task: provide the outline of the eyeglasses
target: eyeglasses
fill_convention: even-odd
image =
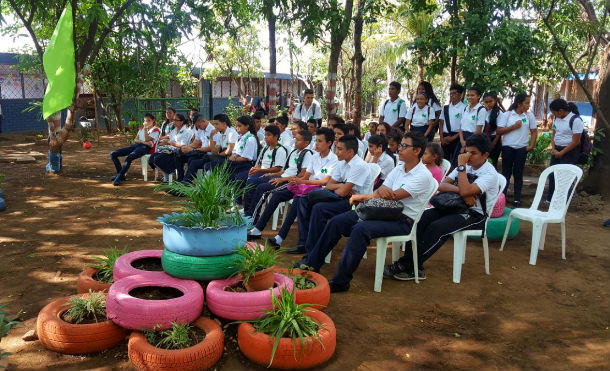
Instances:
[[[414,145],[401,143],[397,145],[399,150],[404,149],[406,149],[410,147],[415,147]]]

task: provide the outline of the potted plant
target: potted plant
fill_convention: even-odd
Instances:
[[[106,295],[101,292],[89,291],[88,294],[71,296],[54,301],[43,308],[40,312],[37,319],[37,332],[40,342],[48,349],[62,353],[71,354],[83,354],[101,351],[117,345],[125,338],[126,330],[118,326],[106,318]]]
[[[116,246],[104,252],[104,256],[95,258],[95,263],[91,265],[79,274],[77,285],[77,293],[81,294],[89,292],[89,290],[107,292],[110,286],[113,282],[113,268],[116,260],[121,256],[127,253],[127,248],[119,250]]]
[[[240,265],[239,273],[243,281],[243,284],[248,291],[259,291],[266,290],[273,287],[274,283],[274,267],[278,260],[278,255],[281,250],[277,250],[260,245],[253,246],[242,246],[237,249],[237,254],[242,258],[235,262]]]
[[[14,326],[21,323],[18,321],[14,321],[8,320],[6,311],[5,310],[6,304],[0,304],[0,342],[3,337],[7,336],[10,329]],[[6,369],[8,365],[8,357],[12,353],[4,352],[0,347],[0,369]]]
[[[316,305],[316,309],[322,310],[327,307],[330,300],[330,288],[327,279],[320,274],[313,272],[310,267],[303,265],[302,264],[301,269],[292,268],[276,268],[275,271],[292,279],[294,283],[295,297],[295,302],[298,304],[310,303],[308,304]]]
[[[542,133],[539,137],[538,135],[534,148],[527,155],[527,165],[524,170],[524,174],[528,176],[532,176],[539,177],[543,170],[547,167],[547,163],[551,155],[549,151],[549,146],[552,139],[550,133]]]
[[[314,367],[329,360],[334,353],[336,345],[336,331],[333,321],[325,313],[309,308],[311,304],[295,304],[292,291],[283,289],[279,297],[273,297],[273,309],[268,311],[257,320],[241,322],[238,328],[238,344],[243,354],[255,363],[279,369],[302,369]]]
[[[246,190],[239,181],[232,180],[228,165],[224,164],[215,168],[207,175],[198,175],[189,185],[178,182],[159,186],[158,189],[165,189],[174,194],[186,197],[184,203],[186,210],[182,212],[175,212],[170,215],[165,215],[157,219],[163,226],[163,241],[166,249],[178,254],[192,256],[208,256],[227,255],[233,253],[239,246],[243,246],[247,240],[247,230],[251,224],[251,218],[245,216],[236,209],[235,200],[243,195]]]
[[[138,370],[177,370],[193,371],[207,369],[214,365],[222,356],[224,345],[224,338],[220,324],[208,318],[200,317],[190,325],[174,322],[169,330],[159,331],[155,328],[143,332],[133,331],[129,338],[128,349],[129,358]]]

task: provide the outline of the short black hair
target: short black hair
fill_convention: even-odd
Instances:
[[[155,116],[151,113],[145,113],[144,115],[145,119],[147,117],[154,121],[155,120],[156,120]]]
[[[273,136],[278,137],[279,137],[280,133],[280,131],[278,127],[274,125],[269,125],[264,128],[265,132],[268,132],[272,134]]]
[[[388,143],[387,139],[384,136],[380,135],[371,135],[369,139],[368,140],[368,144],[377,146],[381,146],[384,151],[387,149]]]
[[[338,123],[333,126],[333,129],[338,129],[344,133],[344,134],[348,134],[348,128],[346,124],[340,123]]]
[[[410,138],[412,142],[413,148],[419,148],[420,150],[420,154],[419,152],[418,157],[420,160],[423,156],[426,148],[427,142],[427,140],[423,133],[415,132],[408,132],[403,135],[403,139]]]
[[[296,134],[302,136],[304,140],[310,143],[311,143],[312,138],[312,134],[308,131],[306,130],[301,130]]]
[[[256,111],[253,115],[253,119],[258,120],[262,120],[264,117],[264,112],[260,111]]]
[[[458,84],[452,84],[449,89],[450,91],[453,90],[454,90],[461,94],[464,92],[464,87],[462,85]]]
[[[170,107],[169,107],[165,110],[169,110],[175,113],[176,113],[176,111],[174,108]]]
[[[403,137],[403,131],[397,128],[393,128],[387,135],[388,142],[391,140],[396,141],[394,142],[400,143],[400,142]]]
[[[469,146],[475,147],[483,154],[488,153],[490,152],[491,144],[491,143],[487,136],[483,134],[473,134],[473,135],[469,137],[466,141],[466,147],[471,147]]]
[[[300,130],[307,130],[307,123],[300,120],[298,122],[297,120],[294,124],[298,125]]]
[[[288,125],[288,121],[289,121],[287,116],[280,116],[275,119],[275,121],[276,123],[281,124],[285,127]]]
[[[311,123],[316,125],[317,127],[317,124],[318,120],[313,118],[309,118],[307,121],[307,124]]]
[[[324,127],[317,129],[316,134],[317,136],[322,135],[324,136],[326,142],[334,142],[335,136],[333,129],[331,129],[327,127]]]
[[[480,88],[476,86],[473,86],[468,89],[470,91],[475,91],[480,97],[483,93],[483,92]]]
[[[216,114],[213,119],[217,121],[225,122],[228,125],[226,126],[231,126],[231,122],[229,118],[226,114]]]
[[[353,131],[355,136],[358,138],[362,137],[361,136],[360,127],[359,127],[352,123],[348,123],[350,124],[346,124],[348,131]]]
[[[345,135],[339,139],[339,142],[344,144],[347,150],[352,150],[355,156],[356,155],[357,155],[359,147],[357,138],[355,136],[351,135]]]
[[[310,94],[314,94],[314,90],[312,89],[305,89],[303,93],[303,96]]]
[[[328,119],[328,120],[332,120],[336,122],[336,124],[345,124],[345,120],[340,116],[336,115],[330,115]]]
[[[275,118],[269,118],[268,120],[268,124],[275,124]]]
[[[192,120],[194,124],[195,123],[199,122],[203,120],[204,120],[204,116],[198,113],[195,113]]]
[[[390,82],[389,86],[395,87],[398,91],[399,93],[401,90],[401,85],[400,83],[396,81],[391,81],[393,82]]]

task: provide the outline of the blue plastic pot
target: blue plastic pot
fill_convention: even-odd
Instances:
[[[252,219],[248,217],[244,217],[245,221],[243,225],[234,226],[198,228],[191,228],[173,224],[169,221],[172,216],[182,215],[178,213],[174,213],[171,215],[165,215],[156,219],[163,224],[163,241],[166,249],[174,253],[191,256],[215,256],[232,254],[247,242],[247,230],[251,223]]]

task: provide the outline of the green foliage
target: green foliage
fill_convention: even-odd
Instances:
[[[104,252],[104,257],[95,257],[95,263],[89,266],[98,270],[96,276],[99,281],[105,283],[113,283],[113,269],[115,261],[122,255],[126,254],[128,251],[126,247],[121,250],[120,251],[117,247],[113,247],[108,250]]]
[[[181,324],[174,322],[172,324],[172,328],[164,331],[157,331],[160,325],[156,325],[153,329],[144,331],[144,334],[149,344],[155,347],[163,349],[183,349],[189,347],[189,333],[193,327],[187,323]]]
[[[7,318],[7,314],[8,314],[5,310],[7,304],[0,304],[0,342],[3,337],[7,336],[11,328],[18,325],[22,323],[18,321],[12,321]],[[5,352],[0,348],[0,359],[4,358],[12,354],[11,353]]]
[[[550,144],[552,139],[550,135],[543,135],[545,134],[537,136],[535,147],[527,155],[527,163],[532,164],[543,164],[550,159],[551,154],[548,150]]]
[[[28,107],[27,107],[21,111],[24,112],[37,112],[38,114],[39,120],[43,120],[42,110],[43,102],[44,101],[31,101],[29,102],[28,103]]]
[[[278,256],[281,250],[276,250],[265,244],[264,248],[261,248],[261,245],[256,245],[255,249],[246,245],[238,248],[236,253],[242,258],[236,262],[240,267],[239,272],[243,279],[244,284],[248,283],[250,277],[254,275],[255,273],[274,266],[278,260]]]
[[[89,288],[89,295],[86,299],[82,297],[78,296],[71,297],[65,305],[70,308],[66,311],[66,315],[72,322],[77,324],[86,319],[93,319],[96,323],[106,320],[106,295],[102,292],[93,292]]]
[[[288,270],[287,276],[292,279],[296,288],[300,290],[311,289],[316,287],[315,283],[310,280],[311,276],[307,271],[303,274],[293,273],[293,267],[291,266]],[[303,270],[313,270],[313,268],[302,264],[299,268]]]
[[[205,228],[209,227],[218,228],[224,226],[243,225],[245,221],[243,215],[239,212],[235,212],[235,199],[242,197],[247,189],[240,181],[232,179],[230,169],[226,161],[223,165],[215,167],[208,175],[198,174],[189,185],[178,182],[165,185],[159,185],[155,190],[168,190],[187,197],[183,202],[187,211],[181,214],[175,213],[167,218],[166,222],[191,228]]]
[[[229,104],[225,107],[223,112],[227,115],[232,123],[234,123],[238,117],[239,117],[243,115],[243,106],[239,105],[234,102],[233,97],[228,97]]]

